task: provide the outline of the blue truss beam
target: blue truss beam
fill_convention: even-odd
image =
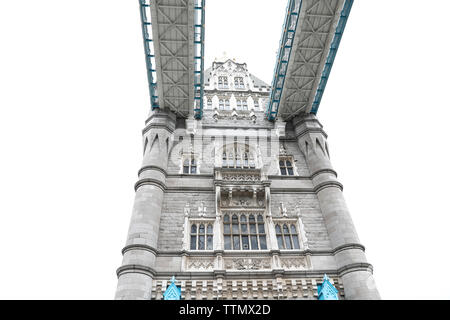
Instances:
[[[201,119],[203,114],[204,80],[204,59],[205,37],[205,0],[195,0],[194,11],[194,117],[197,119]]]
[[[343,8],[341,12],[337,27],[334,35],[322,73],[320,82],[316,91],[315,97],[311,109],[311,113],[316,114],[318,110],[331,70],[340,43],[353,2],[353,0],[346,0]]]
[[[297,27],[298,19],[302,4],[302,0],[288,0],[288,6],[287,4],[285,19],[282,30],[282,34],[274,72],[274,76],[271,88],[269,103],[266,110],[266,114],[269,120],[274,120],[277,115],[284,85],[285,78],[290,57]]]
[[[141,21],[144,44],[146,67],[149,86],[151,109],[153,110],[159,107],[159,102],[157,90],[157,81],[156,72],[155,65],[156,67],[154,47],[152,37],[152,28],[150,8],[151,3],[149,2],[152,0],[139,0]]]

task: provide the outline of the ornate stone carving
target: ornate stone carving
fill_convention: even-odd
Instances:
[[[281,267],[285,269],[302,269],[302,270],[307,268],[307,263],[305,258],[303,257],[297,257],[295,258],[282,258],[280,259]]]
[[[228,173],[224,173],[222,178],[226,181],[234,181],[238,182],[245,181],[260,181],[261,179],[260,175],[258,174],[242,174]]]
[[[203,200],[198,208],[198,213],[200,217],[204,217],[206,214],[206,205],[205,207]]]
[[[190,204],[188,203],[186,203],[186,206],[184,208],[184,216],[187,217],[190,215]]]
[[[280,215],[284,217],[287,217],[287,210],[285,206],[281,201],[280,204]]]
[[[189,258],[188,260],[187,267],[188,269],[195,270],[208,270],[213,269],[214,265],[214,261],[213,258]]]
[[[235,258],[231,259],[226,259],[225,261],[225,265],[226,269],[245,270],[253,270],[266,269],[270,269],[271,267],[270,259],[266,258]]]

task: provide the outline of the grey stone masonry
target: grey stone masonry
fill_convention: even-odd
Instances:
[[[317,299],[317,289],[326,273],[339,290],[339,299],[380,299],[372,274],[372,267],[367,261],[343,197],[342,188],[330,163],[327,140],[321,125],[314,115],[301,114],[292,120],[269,121],[264,113],[270,87],[248,73],[246,65],[229,60],[216,62],[208,73],[209,83],[205,88],[205,108],[202,119],[180,118],[166,109],[152,111],[145,124],[143,135],[144,157],[135,186],[136,194],[121,266],[117,269],[118,281],[115,299],[162,299],[170,279],[175,276],[181,288],[183,299]]]
[[[342,193],[342,186],[337,180],[337,175],[331,166],[326,135],[321,125],[313,114],[299,116],[293,120],[299,146],[306,158],[310,170],[313,183],[316,191],[332,248],[337,251],[335,255],[336,263],[339,273],[342,277],[347,299],[380,299],[372,274],[372,266],[367,263],[362,244],[361,246]]]
[[[123,251],[123,258],[122,265],[118,270],[118,284],[116,294],[116,299],[150,299],[160,225],[160,220],[164,193],[169,149],[172,142],[171,137],[174,131],[176,116],[170,112],[164,112],[157,109],[149,117],[144,133],[144,155],[143,164],[136,187],[136,195],[126,245]]]

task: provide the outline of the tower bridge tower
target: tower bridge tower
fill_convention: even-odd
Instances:
[[[283,59],[279,59],[273,84],[269,85],[250,73],[245,62],[226,58],[214,61],[211,67],[200,73],[193,71],[193,77],[175,83],[173,75],[183,76],[184,68],[176,73],[174,64],[164,71],[164,52],[169,46],[155,43],[154,52],[146,51],[152,107],[143,132],[143,162],[135,185],[136,195],[121,267],[117,269],[118,281],[116,299],[162,299],[172,279],[181,290],[181,299],[317,299],[326,273],[327,289],[330,283],[336,288],[339,299],[380,299],[372,275],[372,267],[367,261],[342,194],[342,187],[331,164],[327,136],[316,116],[318,104],[314,104],[324,75],[321,68],[329,61],[326,52],[333,46],[335,34],[346,8],[347,1],[328,1],[332,5],[325,5],[320,1],[292,1],[288,1],[287,21],[300,12],[305,19],[321,19],[328,15],[334,21],[319,43],[325,46],[323,55],[310,55],[302,53],[309,41],[296,38],[312,35],[305,32],[285,36],[300,43],[290,54],[309,58],[317,67],[315,80],[303,85],[303,91],[309,89],[309,105],[301,103],[289,83],[300,68],[294,64],[283,67]],[[164,29],[155,30],[157,24],[164,22],[159,15],[181,17],[173,30],[184,30],[180,24],[197,25],[189,22],[189,9],[184,20],[179,8],[171,13],[164,1],[159,1],[160,6],[149,11],[150,3],[140,0],[145,40],[150,36],[148,17],[152,16],[153,34],[163,40]],[[195,77],[202,80],[202,88],[197,91]],[[193,88],[193,94],[184,96],[185,88]],[[182,103],[183,98],[195,108],[190,108]],[[183,64],[183,59],[171,59],[174,63]],[[196,9],[201,8],[202,1],[196,1]],[[176,46],[187,37],[179,37]],[[278,81],[280,74],[287,85]],[[279,54],[283,55],[286,46],[281,48]]]

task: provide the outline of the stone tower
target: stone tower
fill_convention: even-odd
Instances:
[[[372,275],[372,266],[367,262],[342,194],[342,187],[330,163],[327,136],[317,118],[311,114],[300,114],[291,121],[268,121],[264,112],[271,87],[248,72],[246,64],[229,59],[213,61],[212,67],[205,71],[204,110],[202,120],[176,118],[176,114],[166,109],[152,111],[143,130],[144,158],[135,187],[136,196],[126,244],[122,251],[124,261],[117,271],[118,279],[116,299],[161,299],[174,275],[181,290],[181,299],[317,299],[325,273],[338,292],[339,299],[380,299]]]

